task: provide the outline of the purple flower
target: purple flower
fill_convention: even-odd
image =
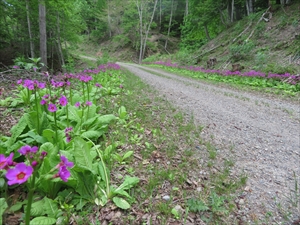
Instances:
[[[80,107],[80,102],[76,102],[75,105],[75,107],[78,107],[76,108]]]
[[[17,84],[22,84],[23,80],[21,79],[20,78],[17,82]]]
[[[28,145],[24,146],[22,146],[18,151],[20,154],[25,155],[29,154],[31,151],[31,147]]]
[[[102,88],[102,85],[98,83],[96,83],[95,86],[101,88]]]
[[[123,89],[123,85],[121,83],[119,87],[122,89]]]
[[[40,157],[40,159],[44,159],[47,155],[48,153],[44,151],[42,151]]]
[[[92,102],[88,101],[86,102],[86,106],[91,106],[92,104]]]
[[[71,140],[71,136],[70,135],[66,135],[66,141],[68,144]]]
[[[32,161],[32,164],[31,162],[32,167],[36,167],[38,164],[38,162],[36,161]]]
[[[60,105],[65,106],[66,106],[68,102],[66,97],[64,96],[62,96],[59,100]]]
[[[31,84],[26,87],[30,90],[34,90],[34,86],[35,85]]]
[[[69,177],[70,177],[70,172],[68,171],[66,166],[63,166],[59,168],[58,176],[65,182],[67,182]]]
[[[38,88],[40,89],[44,89],[46,86],[46,84],[41,82],[42,83],[38,83]]]
[[[60,167],[66,166],[67,167],[73,167],[74,165],[74,163],[69,161],[68,160],[65,156],[61,155],[60,157],[61,161],[58,165]]]
[[[57,108],[55,104],[51,103],[48,105],[48,110],[51,112],[56,112],[57,110]]]
[[[6,177],[9,181],[8,180],[8,185],[19,184],[21,184],[27,181],[30,176],[31,176],[33,172],[33,168],[30,166],[28,166],[24,163],[20,163],[16,165],[15,168],[9,169],[7,170]]]
[[[31,147],[28,145],[21,147],[18,151],[20,154],[25,155],[32,153],[36,153],[38,151],[38,147],[36,146]]]
[[[20,67],[16,65],[15,66],[14,64],[13,69],[20,69]]]
[[[42,105],[44,105],[48,102],[46,100],[42,99],[40,103]]]
[[[14,154],[15,153],[11,153],[7,158],[2,154],[0,154],[0,169],[4,169],[5,167],[13,165],[13,159],[12,161]]]

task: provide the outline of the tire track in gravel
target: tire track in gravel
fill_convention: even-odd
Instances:
[[[278,212],[274,198],[286,208],[291,205],[286,196],[294,186],[294,171],[299,182],[300,178],[300,103],[293,103],[273,97],[264,97],[258,94],[239,91],[204,83],[200,81],[182,77],[156,69],[133,64],[117,63],[125,68],[159,91],[163,96],[185,111],[193,114],[196,122],[205,126],[202,135],[203,139],[208,139],[213,135],[215,144],[220,148],[219,155],[230,158],[233,153],[237,169],[236,173],[246,172],[248,178],[246,196],[244,210],[245,219],[250,221],[254,218],[262,219],[267,212],[272,212],[273,221],[282,221],[282,217]],[[300,214],[300,202],[297,207],[290,208],[295,220]],[[234,145],[234,151],[229,150],[230,145]]]

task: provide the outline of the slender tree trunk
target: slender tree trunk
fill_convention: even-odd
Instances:
[[[144,58],[146,46],[146,43],[148,36],[149,31],[153,20],[156,9],[157,4],[158,0],[155,0],[155,2],[151,18],[148,25],[145,36],[144,41],[143,47],[142,58]]]
[[[63,39],[65,50],[65,55],[67,59],[68,57],[68,50],[66,38]],[[64,37],[66,37],[65,32],[65,23],[63,23],[63,31],[62,32]],[[64,16],[65,18],[65,13]]]
[[[140,46],[139,59],[138,61],[140,65],[142,61],[142,57],[143,53],[142,54],[143,48],[143,7],[142,3],[139,4],[138,0],[136,1],[136,5],[138,10],[139,18],[140,22],[139,20],[140,27],[139,25],[140,41]]]
[[[46,24],[46,10],[45,1],[43,0],[39,0],[39,23],[40,41],[40,53],[41,61],[44,65],[41,70],[44,71],[48,70],[47,69],[47,43]]]
[[[34,43],[32,38],[31,23],[30,19],[29,4],[29,0],[26,0],[26,5],[27,19],[28,29],[30,41],[30,49],[31,57],[33,58],[35,57],[34,52]]]
[[[174,5],[174,0],[172,0],[171,5],[171,9],[169,23],[167,37],[167,39],[166,39],[164,48],[167,49],[168,38],[169,38],[171,26],[172,24],[173,11]]]
[[[232,0],[231,5],[231,16],[230,14],[231,22],[235,21],[234,20],[234,0]]]
[[[62,50],[60,35],[60,23],[59,12],[57,12],[57,41],[58,51],[60,56],[61,66],[64,73],[65,73],[65,65],[64,56]]]
[[[185,17],[188,16],[189,10],[189,0],[186,0],[185,9],[185,14],[184,15]]]
[[[111,28],[110,13],[110,7],[109,3],[110,5],[110,0],[107,0],[107,11],[108,9],[107,18],[108,23],[109,35],[110,39],[112,36]]]
[[[254,7],[253,0],[248,0],[249,2],[249,12],[250,14],[254,12]]]
[[[162,0],[160,0],[160,7],[159,20],[159,32],[161,30],[162,18]]]

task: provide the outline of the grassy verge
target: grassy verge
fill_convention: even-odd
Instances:
[[[125,71],[126,75],[124,86],[124,94],[114,98],[109,102],[102,101],[103,111],[118,113],[119,106],[125,106],[128,116],[128,121],[120,130],[112,127],[106,141],[108,143],[118,143],[117,149],[119,156],[123,155],[122,151],[134,150],[134,158],[118,161],[122,168],[112,172],[112,178],[116,180],[128,174],[139,177],[142,182],[130,193],[135,200],[130,211],[122,212],[122,224],[167,224],[174,222],[181,224],[200,224],[201,221],[207,224],[238,224],[240,220],[238,200],[246,181],[246,176],[234,177],[229,173],[234,165],[232,161],[222,159],[219,155],[219,150],[210,143],[201,140],[200,135],[203,127],[195,125],[192,116],[186,115],[178,109],[174,107],[149,86],[145,84],[138,78]]]
[[[258,92],[261,94],[274,96],[275,95],[282,98],[287,99],[294,101],[299,101],[300,97],[300,93],[299,90],[293,90],[296,88],[292,85],[286,84],[282,82],[278,82],[272,88],[270,84],[268,88],[266,85],[267,82],[262,79],[258,78],[236,77],[235,78],[218,75],[207,74],[203,76],[204,73],[200,73],[197,75],[197,73],[189,71],[188,70],[169,67],[158,65],[143,65],[152,68],[157,68],[161,70],[166,72],[170,72],[179,76],[182,76],[200,80],[203,82],[210,83],[215,85],[228,87],[244,91]],[[201,76],[199,74],[203,74]]]

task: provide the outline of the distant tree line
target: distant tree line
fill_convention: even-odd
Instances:
[[[0,52],[8,48],[14,48],[22,55],[26,57],[41,57],[46,69],[51,69],[55,63],[63,68],[68,58],[68,47],[74,43],[80,41],[79,35],[87,35],[90,41],[99,42],[110,39],[118,43],[122,46],[129,46],[136,49],[140,63],[147,54],[146,46],[150,44],[148,39],[153,35],[160,37],[159,43],[167,52],[169,38],[176,37],[181,39],[181,48],[195,48],[199,47],[236,21],[255,12],[263,10],[273,6],[291,4],[293,0],[171,0],[22,0],[0,0]],[[3,56],[0,53],[0,61],[4,61]]]

